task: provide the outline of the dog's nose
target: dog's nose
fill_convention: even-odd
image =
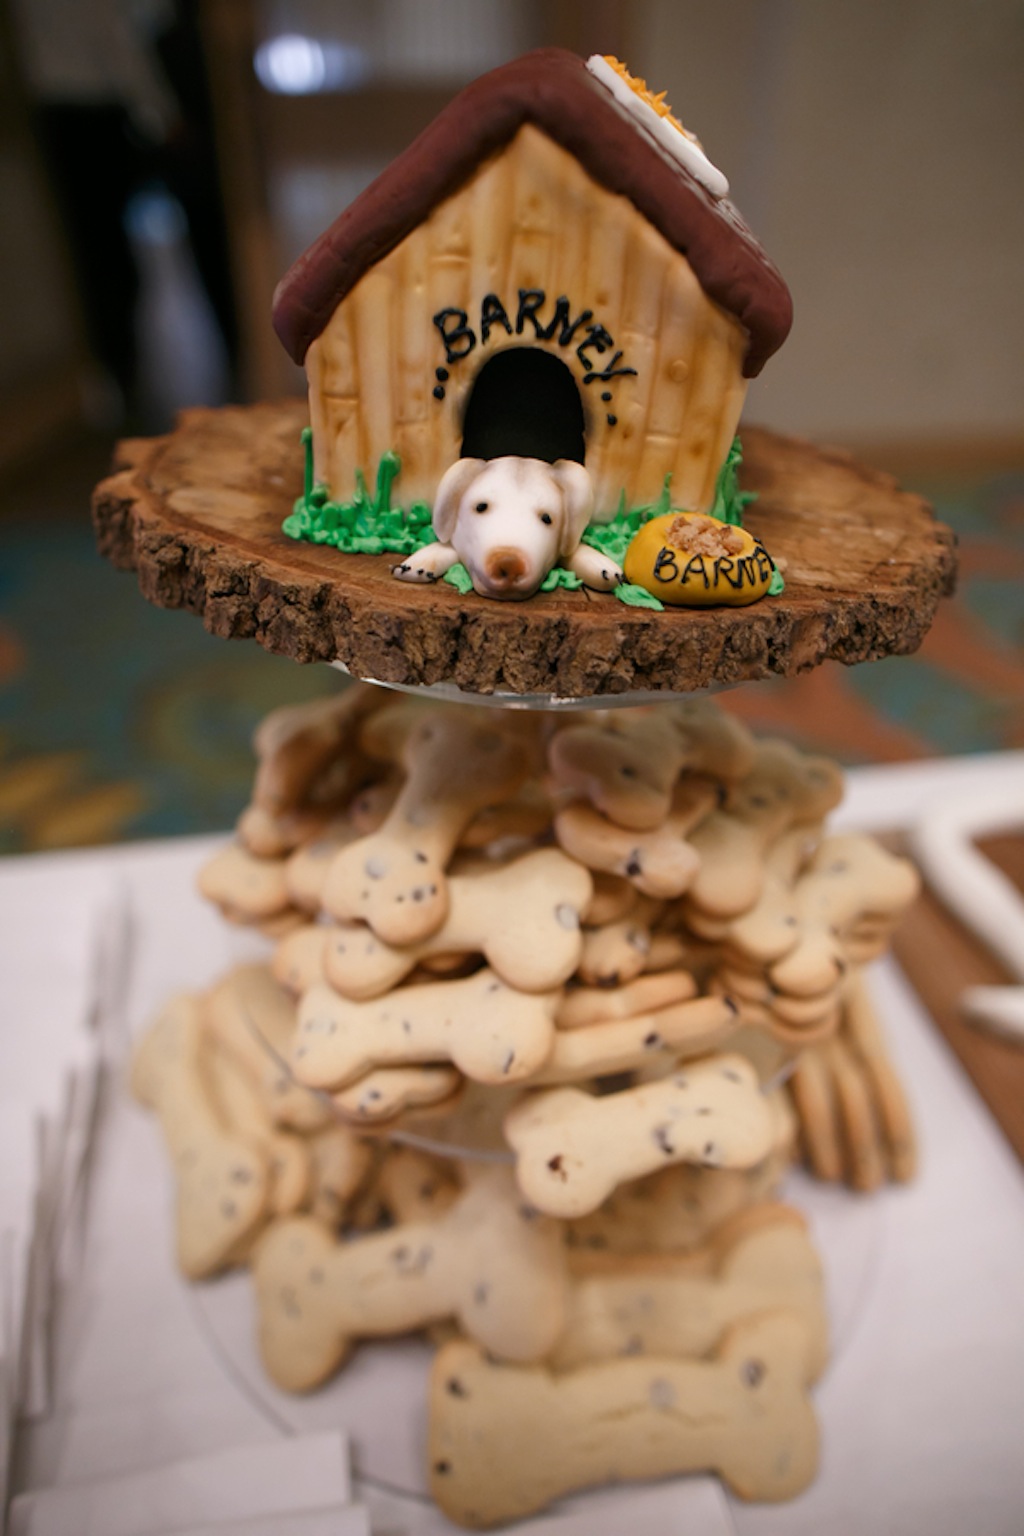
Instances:
[[[521,550],[510,548],[496,548],[489,553],[486,560],[486,572],[490,581],[497,585],[511,585],[527,574],[527,563]]]

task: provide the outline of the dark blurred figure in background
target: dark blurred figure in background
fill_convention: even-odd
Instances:
[[[218,177],[211,104],[200,37],[199,0],[12,0],[17,40],[41,142],[68,240],[92,351],[120,390],[122,414],[131,422],[137,409],[139,372],[138,309],[141,276],[127,218],[132,199],[147,188],[162,183],[181,204],[196,265],[222,336],[232,382],[237,351],[237,330]]]

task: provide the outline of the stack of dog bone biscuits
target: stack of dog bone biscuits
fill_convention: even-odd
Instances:
[[[761,741],[707,700],[567,717],[427,703],[357,684],[325,702],[277,712],[256,733],[256,783],[234,840],[203,869],[200,887],[229,920],[259,928],[271,942],[265,962],[237,967],[201,996],[173,998],[137,1049],[133,1091],[158,1116],[172,1160],[181,1268],[195,1279],[241,1263],[252,1266],[261,1356],[275,1384],[302,1393],[326,1383],[360,1341],[426,1330],[439,1346],[429,1394],[429,1483],[442,1509],[466,1526],[523,1518],[574,1487],[708,1469],[745,1499],[787,1499],[815,1474],[817,1435],[808,1393],[828,1359],[821,1268],[802,1218],[776,1195],[797,1154],[819,1175],[865,1189],[912,1175],[915,1145],[906,1102],[862,977],[918,888],[913,868],[866,837],[829,834],[824,821],[842,794],[838,768],[779,741]]]

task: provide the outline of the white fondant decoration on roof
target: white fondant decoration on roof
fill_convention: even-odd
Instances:
[[[662,115],[631,87],[627,81],[603,56],[595,54],[588,59],[586,68],[612,93],[615,98],[661,147],[697,180],[717,199],[725,198],[730,190],[727,178],[708,158],[696,137],[668,116]]]

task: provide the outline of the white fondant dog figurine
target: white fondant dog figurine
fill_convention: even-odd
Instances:
[[[537,459],[509,456],[492,460],[461,459],[448,469],[439,484],[433,512],[433,526],[438,542],[425,546],[393,569],[395,577],[412,582],[434,582],[459,560],[465,565],[477,593],[493,599],[525,599],[534,594],[556,562],[574,572],[587,587],[609,591],[625,580],[620,566],[597,550],[579,542],[593,512],[593,488],[584,465],[564,458],[552,464]]]

